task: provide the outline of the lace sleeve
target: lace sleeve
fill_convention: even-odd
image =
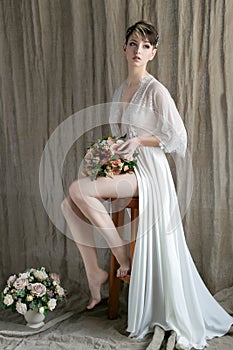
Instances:
[[[156,127],[152,134],[158,137],[168,153],[176,153],[183,157],[185,156],[187,145],[187,134],[182,120],[177,109],[173,99],[167,89],[155,91],[153,98],[153,109],[155,114],[156,122]]]

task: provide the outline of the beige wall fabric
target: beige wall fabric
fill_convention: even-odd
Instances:
[[[87,290],[85,275],[81,259],[73,242],[60,233],[50,221],[41,202],[39,186],[39,166],[42,153],[48,139],[58,125],[72,114],[86,107],[96,104],[110,102],[114,90],[126,76],[126,66],[122,50],[125,28],[142,18],[154,23],[161,35],[157,58],[150,64],[150,70],[170,91],[175,100],[188,132],[189,144],[193,164],[194,186],[192,200],[184,221],[187,242],[198,269],[211,292],[215,292],[232,285],[233,279],[232,259],[233,245],[233,98],[233,47],[231,43],[233,28],[233,1],[229,0],[29,0],[0,0],[0,75],[1,79],[0,120],[0,179],[1,183],[0,194],[0,287],[10,274],[22,271],[27,267],[45,266],[49,269],[59,272],[67,288],[75,281],[79,289]],[[89,141],[85,136],[70,158],[69,169],[75,164],[76,152],[84,153]],[[99,249],[101,264],[107,268],[109,255],[107,250]],[[97,131],[92,134],[94,141],[99,135]]]

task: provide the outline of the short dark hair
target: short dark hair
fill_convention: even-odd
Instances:
[[[147,39],[150,43],[152,45],[156,48],[157,48],[159,39],[158,33],[154,26],[144,21],[141,21],[137,22],[128,28],[126,32],[125,40],[125,44],[127,44],[130,36],[134,33],[135,33],[142,36],[142,37]]]

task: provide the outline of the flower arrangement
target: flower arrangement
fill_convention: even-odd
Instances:
[[[131,159],[124,159],[119,156],[115,151],[118,145],[126,140],[126,135],[119,137],[113,136],[109,136],[105,138],[100,139],[89,148],[84,158],[84,168],[83,175],[88,176],[93,180],[95,180],[100,176],[105,176],[112,178],[113,175],[118,175],[124,173],[131,172],[135,166],[137,162],[136,158],[138,154],[135,152]]]
[[[1,294],[2,300],[2,305],[4,309],[10,309],[24,315],[29,309],[34,310],[42,314],[46,315],[48,311],[53,311],[57,305],[57,302],[62,301],[66,296],[65,290],[60,285],[60,281],[59,276],[55,273],[50,273],[46,271],[44,267],[37,269],[32,268],[16,275],[12,275],[8,278],[6,287]]]

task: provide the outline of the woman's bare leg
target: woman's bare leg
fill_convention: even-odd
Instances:
[[[65,218],[71,231],[74,240],[79,250],[83,260],[85,268],[89,286],[91,297],[86,309],[91,309],[97,304],[101,301],[101,295],[100,293],[101,285],[104,284],[108,277],[108,273],[99,267],[93,234],[91,229],[90,224],[82,213],[78,208],[73,202],[69,196],[63,201],[62,206],[62,211]]]
[[[100,300],[100,288],[107,278],[107,272],[100,269],[98,263],[94,240],[92,233],[88,224],[88,220],[99,229],[100,233],[103,235],[120,265],[120,267],[117,272],[118,276],[125,276],[130,268],[130,264],[126,244],[119,235],[108,213],[99,198],[117,198],[132,197],[137,195],[137,182],[135,174],[127,174],[116,176],[112,179],[104,178],[99,178],[95,181],[91,181],[88,177],[74,182],[70,188],[70,195],[71,199],[69,205],[71,211],[65,210],[63,202],[63,212],[81,254],[84,262],[91,294],[92,296],[88,308],[93,308]]]
[[[73,183],[70,188],[70,195],[72,200],[85,216],[99,231],[104,237],[120,265],[118,272],[118,275],[124,276],[128,271],[130,267],[129,262],[129,258],[127,255],[127,248],[124,240],[120,236],[111,218],[105,208],[100,199],[109,198],[119,198],[132,197],[138,194],[137,181],[136,177],[134,173],[114,176],[113,179],[102,177],[98,178],[96,181],[92,181],[88,178],[84,178]]]

